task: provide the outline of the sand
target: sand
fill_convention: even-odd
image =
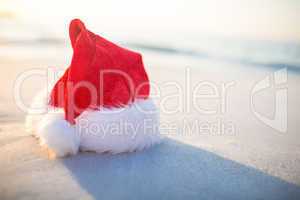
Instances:
[[[0,59],[1,74],[0,119],[0,191],[1,199],[166,199],[300,199],[300,142],[299,138],[300,118],[298,105],[300,96],[300,73],[288,70],[288,132],[282,133],[265,124],[254,115],[250,105],[251,90],[256,83],[278,69],[266,68],[208,60],[177,56],[166,54],[162,55],[149,52],[143,52],[145,63],[151,79],[160,89],[160,95],[155,100],[161,111],[162,134],[167,135],[163,143],[145,151],[130,154],[112,155],[102,155],[91,153],[81,153],[75,156],[63,159],[49,160],[46,151],[39,146],[36,139],[26,133],[23,125],[25,113],[17,108],[13,99],[12,85],[18,74],[27,69],[50,66],[66,66],[70,55],[69,49],[58,54],[54,47],[46,57],[40,58],[29,55],[19,58],[5,56]],[[222,83],[235,83],[227,89],[225,104],[219,105],[225,96],[215,99],[202,99],[193,104],[192,91],[204,80],[216,85],[220,95]],[[255,100],[256,110],[268,117],[273,116],[275,103],[272,99],[274,90],[258,94]],[[34,93],[45,85],[43,81],[36,78],[27,81],[22,89],[25,101],[29,104]],[[202,129],[189,129],[185,126],[198,122],[203,125]],[[200,113],[196,105],[211,111],[216,109],[217,113]],[[224,132],[218,124],[233,127],[234,131]],[[176,96],[178,89],[171,83],[175,83],[182,88],[183,95]],[[215,131],[208,132],[207,128],[211,123]],[[175,97],[166,99],[169,94],[175,94]],[[152,92],[154,98],[157,93],[155,88]],[[212,91],[207,89],[208,94]]]

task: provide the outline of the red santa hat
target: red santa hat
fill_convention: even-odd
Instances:
[[[71,63],[63,75],[56,83],[49,94],[44,92],[36,97],[33,103],[32,108],[43,99],[48,99],[48,113],[37,117],[29,113],[27,120],[27,127],[32,131],[41,139],[41,143],[54,151],[57,156],[73,155],[77,153],[79,149],[89,151],[119,153],[143,149],[159,142],[161,138],[158,128],[159,123],[157,110],[152,100],[149,96],[150,87],[148,77],[143,64],[141,54],[121,47],[89,31],[79,19],[75,19],[70,22],[69,33],[73,51],[73,55]]]

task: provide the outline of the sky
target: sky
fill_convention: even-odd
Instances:
[[[0,0],[0,11],[10,11],[16,14],[17,18],[31,24],[40,25],[46,27],[51,27],[50,30],[57,34],[61,34],[61,30],[64,30],[67,25],[72,18],[79,18],[83,20],[88,24],[90,28],[96,31],[115,32],[122,34],[141,35],[149,35],[153,37],[175,35],[211,35],[224,36],[254,39],[271,40],[300,41],[300,1],[296,0],[203,0],[153,0],[149,1],[137,0],[120,1],[114,0],[66,1],[59,0],[43,1],[28,0],[24,1],[18,0]]]

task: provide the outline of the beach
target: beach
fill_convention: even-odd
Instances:
[[[219,1],[215,0],[191,1],[152,0],[148,1],[135,0],[122,2],[114,0],[106,1],[38,1],[2,0],[0,6],[0,200],[23,199],[150,199],[187,199],[204,200],[219,199],[238,200],[245,199],[300,200],[300,142],[299,138],[300,122],[299,104],[300,100],[300,1],[284,0]],[[73,52],[72,44],[81,38],[89,44],[96,37],[84,37],[84,26],[88,30],[121,46],[140,53],[150,82],[151,97],[159,110],[160,120],[160,132],[164,137],[162,143],[141,151],[112,155],[108,153],[79,152],[75,155],[57,159],[26,129],[25,121],[29,106],[34,102],[34,97],[44,88],[52,89],[52,85],[71,64]],[[118,58],[107,52],[108,47],[98,43],[95,48],[101,48],[110,63],[118,64]],[[70,22],[76,18],[82,21],[76,29],[70,28]],[[135,59],[121,57],[128,70]],[[81,134],[71,150],[76,153],[78,141],[84,141]],[[117,101],[125,93],[117,92],[121,94],[108,95]],[[133,111],[133,117],[137,122],[138,116]],[[51,128],[44,128],[44,132],[50,132]],[[98,56],[97,61],[105,57]],[[127,145],[131,150],[134,145]]]
[[[37,140],[26,132],[24,126],[25,113],[17,107],[13,93],[14,83],[20,73],[33,68],[46,69],[50,67],[67,67],[71,56],[71,49],[63,47],[65,45],[51,45],[40,49],[46,53],[36,50],[31,52],[18,47],[10,46],[11,52],[19,52],[16,56],[4,50],[0,56],[0,67],[5,69],[5,73],[1,73],[0,156],[0,189],[1,199],[127,199],[184,199],[300,199],[300,142],[299,138],[300,118],[298,106],[300,98],[300,74],[298,70],[287,68],[283,65],[275,67],[259,67],[249,63],[230,62],[223,59],[202,58],[165,52],[157,52],[145,49],[135,49],[141,51],[148,74],[153,85],[151,92],[156,104],[160,109],[161,125],[161,133],[166,136],[163,143],[146,150],[129,154],[111,155],[107,154],[81,153],[72,157],[50,160],[45,150],[39,146]],[[283,126],[277,127],[278,123],[266,124],[262,115],[269,119],[276,114],[274,93],[279,89],[287,89],[287,119],[283,118]],[[25,81],[22,90],[24,102],[29,104],[36,92],[46,86],[45,77],[34,76]],[[269,76],[273,85],[275,71],[281,77],[287,76],[287,81],[278,88],[266,87],[265,92],[257,93],[254,97],[253,90],[259,82]],[[288,120],[286,129],[284,120]],[[40,52],[39,56],[34,52]]]

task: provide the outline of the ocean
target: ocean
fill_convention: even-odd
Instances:
[[[130,34],[130,31],[125,34],[119,32],[107,31],[99,34],[119,44],[130,48],[162,55],[184,56],[195,59],[207,59],[231,63],[235,63],[244,64],[257,67],[264,67],[281,68],[285,67],[296,71],[300,70],[300,43],[296,42],[290,42],[266,40],[244,39],[234,37],[214,36],[203,35],[200,33],[185,33],[180,35],[172,33],[168,34],[167,33],[151,35],[152,34],[144,35]],[[21,58],[32,57],[47,57],[54,52],[58,54],[65,54],[71,51],[66,27],[62,34],[55,34],[44,26],[41,28],[37,26],[30,26],[9,21],[0,21],[3,31],[0,32],[0,57],[8,58],[17,56]]]

